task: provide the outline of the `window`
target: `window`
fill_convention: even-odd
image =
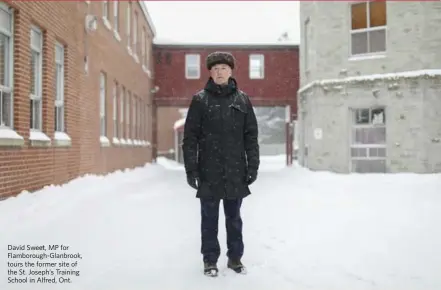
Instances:
[[[142,32],[141,42],[142,56],[141,55],[142,61],[142,65],[145,66],[146,66],[146,31],[145,27],[143,27]]]
[[[33,26],[30,33],[31,43],[31,84],[30,107],[30,128],[36,130],[42,130],[42,53],[43,37],[42,32],[38,27]]]
[[[199,79],[200,77],[200,55],[198,54],[187,54],[185,60],[185,75],[187,79]]]
[[[132,6],[132,2],[128,2],[127,9],[127,15],[126,17],[127,21],[126,25],[127,31],[128,43],[128,47],[130,47],[131,37],[131,29],[132,21],[131,23]]]
[[[352,171],[360,173],[379,172],[386,172],[386,117],[384,108],[364,108],[353,110],[353,121],[352,136],[351,149]]]
[[[1,4],[0,7],[0,127],[8,127],[12,129],[13,123],[13,112],[12,89],[12,79],[13,75],[12,60],[13,42],[12,38],[13,34],[12,30],[13,20],[13,15],[9,8]]]
[[[64,47],[61,43],[56,43],[55,48],[55,56],[56,74],[55,78],[56,84],[55,112],[55,131],[60,132],[65,132],[64,116],[65,112],[64,107],[64,52]]]
[[[138,14],[135,12],[133,23],[133,51],[135,55],[138,53],[137,45],[138,45],[137,39],[138,29]]]
[[[124,137],[124,110],[125,92],[125,87],[123,86],[121,87],[120,100],[120,137],[122,140]]]
[[[100,75],[100,135],[102,136],[106,136],[106,82],[106,77],[105,73],[101,72]]]
[[[117,32],[119,32],[119,1],[114,1],[113,4],[114,4],[113,8],[114,14],[114,30]]]
[[[260,54],[254,54],[249,56],[249,75],[250,79],[263,79],[264,77],[264,55]]]
[[[113,137],[116,138],[118,137],[118,115],[117,117],[118,111],[117,92],[118,86],[118,82],[115,81],[113,91]]]
[[[135,140],[137,139],[137,118],[136,118],[137,113],[136,108],[137,97],[134,93],[132,100],[132,134],[132,139]]]
[[[357,3],[351,5],[351,54],[356,55],[383,52],[386,52],[386,1],[368,1],[370,2]]]
[[[109,11],[110,9],[109,4],[108,2],[110,1],[103,1],[102,5],[103,3],[102,9],[103,9],[102,13],[103,11],[103,18],[108,19],[109,19]]]
[[[129,91],[127,91],[126,102],[125,109],[126,107],[126,124],[127,128],[126,133],[127,139],[130,139],[130,112],[131,92]]]

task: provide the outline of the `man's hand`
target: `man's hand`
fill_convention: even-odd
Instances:
[[[248,185],[251,185],[257,178],[257,171],[253,169],[249,169],[248,171],[247,169],[247,177],[246,181]]]
[[[187,174],[187,183],[193,188],[197,190],[199,190],[198,189],[200,185],[200,180],[199,176],[197,172],[191,172]]]

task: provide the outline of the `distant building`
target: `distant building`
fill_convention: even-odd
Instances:
[[[399,2],[381,1],[359,2],[337,2],[301,1],[300,5],[301,25],[300,70],[300,89],[298,93],[299,147],[299,163],[314,170],[327,170],[344,173],[351,172],[416,172],[420,173],[441,172],[441,36],[439,32],[441,20],[441,2]]]
[[[261,154],[266,155],[285,154],[292,151],[292,134],[287,134],[287,126],[295,117],[297,103],[296,99],[298,87],[298,46],[284,43],[269,45],[248,45],[178,44],[154,44],[155,72],[155,84],[160,88],[154,98],[157,123],[153,130],[159,156],[166,156],[182,162],[182,155],[180,151],[182,136],[182,127],[185,123],[186,110],[193,95],[204,87],[209,77],[209,73],[205,65],[205,60],[208,54],[214,51],[229,51],[236,57],[237,66],[232,75],[237,79],[239,87],[249,95],[255,108],[259,123]]]
[[[142,165],[151,160],[151,129],[152,103],[151,99],[153,60],[151,45],[156,31],[142,1],[44,1],[38,2],[8,1],[0,3],[0,153],[0,198],[18,193],[24,190],[34,191],[48,184],[61,184],[85,174],[99,174]]]

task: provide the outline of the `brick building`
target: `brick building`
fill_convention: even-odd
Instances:
[[[99,174],[142,165],[151,160],[151,134],[152,40],[155,34],[153,25],[142,1],[95,1],[75,2],[71,1],[33,2],[8,1],[0,3],[0,67],[0,197],[16,194],[23,190],[35,190],[49,184],[61,184],[87,173]]]
[[[155,107],[154,114],[157,122],[154,126],[153,140],[157,146],[158,154],[181,161],[180,144],[182,137],[182,129],[185,119],[185,114],[193,94],[203,88],[209,77],[209,73],[205,65],[205,60],[208,54],[214,51],[229,51],[236,57],[237,68],[233,71],[233,76],[237,79],[239,87],[249,95],[255,108],[259,123],[261,152],[264,155],[286,154],[287,151],[292,153],[292,131],[288,126],[295,117],[297,101],[296,97],[299,84],[298,67],[298,46],[286,44],[259,45],[170,44],[164,44],[154,43],[155,71],[155,84],[159,89],[154,97]]]
[[[311,2],[301,1],[300,5],[301,25],[300,69],[301,85],[298,96],[299,118],[299,163],[314,170],[329,170],[337,172],[381,172],[441,172],[441,69],[441,35],[438,31],[441,20],[441,1],[408,2],[376,1],[348,2]]]

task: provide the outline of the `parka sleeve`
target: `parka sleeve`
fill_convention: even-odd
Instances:
[[[253,106],[248,96],[246,97],[247,111],[245,123],[244,138],[245,148],[247,159],[248,168],[253,169],[257,171],[259,169],[260,161],[260,157],[258,139],[258,125],[256,116],[254,110]]]
[[[186,173],[195,172],[198,168],[198,142],[200,137],[201,131],[201,113],[200,102],[195,95],[193,97],[188,110],[184,127],[184,131],[183,142],[182,146],[184,163]]]

